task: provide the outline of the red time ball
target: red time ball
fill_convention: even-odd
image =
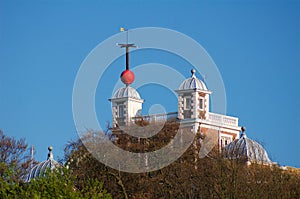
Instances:
[[[128,70],[124,70],[121,74],[121,80],[124,84],[128,85],[132,83],[134,80],[134,73],[132,71]]]

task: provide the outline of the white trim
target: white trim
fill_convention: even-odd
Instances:
[[[179,94],[183,93],[181,94],[195,92],[199,92],[207,94],[211,94],[212,92],[213,91],[198,89],[188,89],[184,90],[176,90],[174,91]]]
[[[129,98],[124,98],[126,97],[123,98],[109,99],[109,101],[114,102],[119,102],[132,101],[142,103],[146,100],[141,99]]]

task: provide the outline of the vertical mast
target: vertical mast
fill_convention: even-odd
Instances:
[[[131,70],[130,72],[129,56],[129,52],[130,48],[134,48],[136,47],[135,44],[131,43],[128,43],[128,30],[126,30],[126,37],[126,43],[124,44],[118,44],[121,48],[125,48],[126,49],[126,53],[125,57],[126,61],[125,60],[126,66],[126,67],[124,71],[122,72],[121,77],[122,82],[128,86],[134,81],[134,74]],[[123,32],[125,31],[125,29],[124,28],[120,28],[120,31]]]
[[[132,43],[130,44],[128,43],[129,31],[128,29],[125,30],[124,28],[120,28],[121,33],[122,32],[126,31],[126,43],[124,44],[117,44],[122,48],[124,48],[125,46],[126,50],[126,70],[129,70],[129,48],[133,47],[133,48],[137,47]]]
[[[130,44],[126,43],[128,44],[118,44],[118,46],[120,46],[122,48],[126,48],[126,70],[129,70],[129,48],[132,48],[130,47],[135,48],[136,47],[135,44]]]

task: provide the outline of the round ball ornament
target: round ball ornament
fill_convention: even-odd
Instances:
[[[120,77],[122,82],[127,85],[131,84],[134,80],[135,76],[134,78],[134,73],[132,71],[128,70],[124,70],[121,74],[121,75]]]

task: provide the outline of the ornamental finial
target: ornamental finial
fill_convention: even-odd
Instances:
[[[47,160],[48,159],[49,161],[49,159],[53,159],[53,153],[52,152],[53,148],[54,147],[50,146],[48,148],[49,151]]]
[[[247,127],[242,126],[241,129],[242,133],[241,134],[241,138],[244,137],[246,138],[246,132],[245,134],[246,128]]]
[[[197,70],[193,69],[191,70],[192,76],[193,77],[197,77],[195,75],[196,71]]]

